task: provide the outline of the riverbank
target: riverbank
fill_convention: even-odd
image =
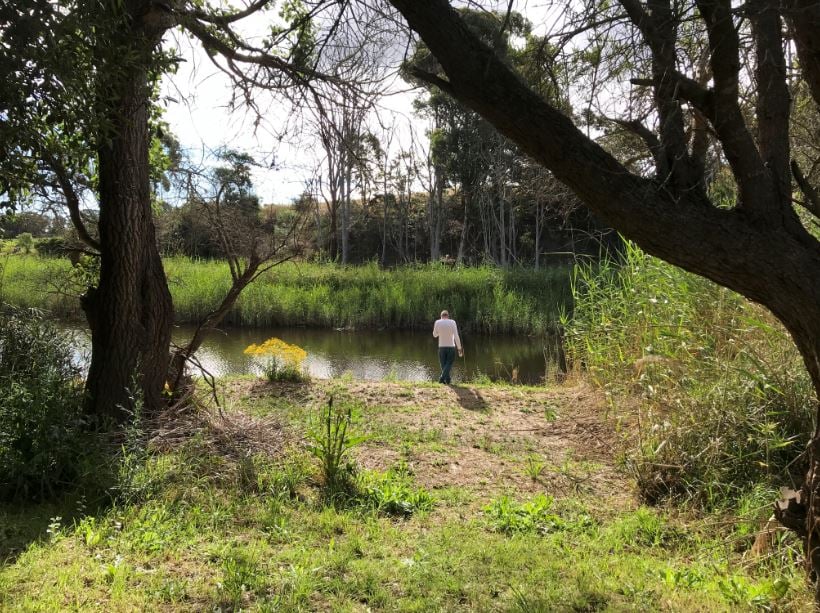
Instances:
[[[631,480],[617,465],[622,433],[631,431],[629,414],[612,415],[602,394],[584,385],[543,388],[434,385],[340,380],[299,384],[269,384],[246,376],[223,382],[223,418],[213,409],[168,417],[151,435],[147,456],[131,448],[127,471],[120,471],[118,503],[94,512],[82,511],[89,501],[0,510],[0,608],[7,610],[238,610],[614,610],[810,610],[811,597],[787,539],[757,558],[750,551],[758,520],[689,517],[677,511],[641,507]],[[332,394],[335,406],[350,414],[349,436],[362,438],[350,450],[352,487],[344,494],[329,498],[325,477],[310,448],[321,428],[318,417]]]
[[[441,265],[417,265],[385,270],[374,264],[345,267],[329,264],[287,263],[270,270],[244,291],[236,306],[226,317],[225,324],[235,326],[426,329],[442,309],[448,309],[464,330],[470,332],[545,335],[556,328],[561,313],[571,310],[570,269],[564,266],[546,269],[453,268]],[[81,318],[78,296],[87,280],[64,259],[45,258],[29,255],[7,255],[1,261],[0,301],[19,307],[46,309],[59,318]],[[217,305],[231,284],[227,263],[175,257],[164,260],[178,323],[197,323]]]

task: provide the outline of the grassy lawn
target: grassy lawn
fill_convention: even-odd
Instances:
[[[748,553],[758,523],[690,515],[676,510],[642,507],[618,458],[621,436],[631,425],[608,417],[599,393],[579,384],[550,389],[484,386],[444,387],[432,385],[338,380],[300,384],[269,384],[246,377],[223,382],[222,415],[215,409],[165,418],[152,432],[146,455],[134,451],[122,465],[116,502],[90,512],[76,495],[59,504],[0,509],[0,610],[196,611],[219,610],[398,611],[811,610],[811,597],[796,559],[797,545],[782,534],[763,556]],[[329,496],[316,459],[309,451],[310,433],[321,432],[320,411],[332,394],[335,406],[350,412],[349,434],[365,438],[349,452],[351,488]]]

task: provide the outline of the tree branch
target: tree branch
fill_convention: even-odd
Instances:
[[[791,98],[786,80],[786,70],[781,31],[781,20],[777,8],[766,0],[752,0],[749,7],[755,42],[756,62],[755,73],[758,91],[756,112],[758,127],[758,139],[761,156],[781,197],[762,204],[775,215],[780,207],[790,209],[791,186],[789,166],[790,155],[789,128]]]
[[[820,194],[811,185],[805,177],[796,160],[792,160],[790,166],[795,180],[806,199],[805,203],[800,203],[816,217],[820,220]]]
[[[227,25],[237,22],[263,9],[268,5],[274,3],[274,0],[258,0],[244,9],[237,11],[230,12],[226,11],[215,13],[195,8],[178,12],[179,14],[192,17],[198,20],[217,25]]]
[[[57,156],[46,152],[43,154],[46,162],[53,170],[64,195],[70,218],[80,240],[96,251],[101,251],[101,246],[99,242],[90,235],[82,219],[80,209],[79,198],[74,188],[68,175],[68,171]]]
[[[754,139],[748,129],[739,105],[738,75],[740,70],[739,39],[734,23],[730,0],[697,0],[697,5],[706,23],[710,48],[710,62],[714,83],[715,109],[709,118],[721,143],[732,170],[738,180],[740,207],[754,210],[756,201],[774,197],[765,167],[757,149]]]

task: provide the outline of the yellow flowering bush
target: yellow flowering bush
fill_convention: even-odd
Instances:
[[[264,372],[269,381],[302,381],[305,377],[302,369],[303,363],[307,356],[307,352],[299,346],[289,344],[278,338],[271,338],[260,344],[252,344],[243,351],[248,355],[265,359]]]

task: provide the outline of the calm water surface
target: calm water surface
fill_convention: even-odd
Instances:
[[[310,375],[317,378],[331,378],[349,375],[358,379],[381,379],[390,378],[413,381],[427,381],[438,379],[437,342],[430,333],[419,331],[359,330],[350,331],[298,328],[247,328],[243,327],[210,332],[197,355],[204,368],[214,375],[261,373],[262,361],[242,353],[248,345],[276,337],[301,347],[309,354],[304,365]],[[518,381],[524,383],[540,383],[548,369],[553,372],[555,363],[550,356],[555,346],[554,340],[541,338],[464,334],[465,358],[457,358],[453,373],[453,381],[465,381],[483,374],[495,379],[510,380],[516,368]],[[86,362],[88,358],[89,337],[87,331],[75,329],[78,362]],[[179,326],[174,328],[173,341],[181,344],[189,339],[193,331],[193,326]]]

